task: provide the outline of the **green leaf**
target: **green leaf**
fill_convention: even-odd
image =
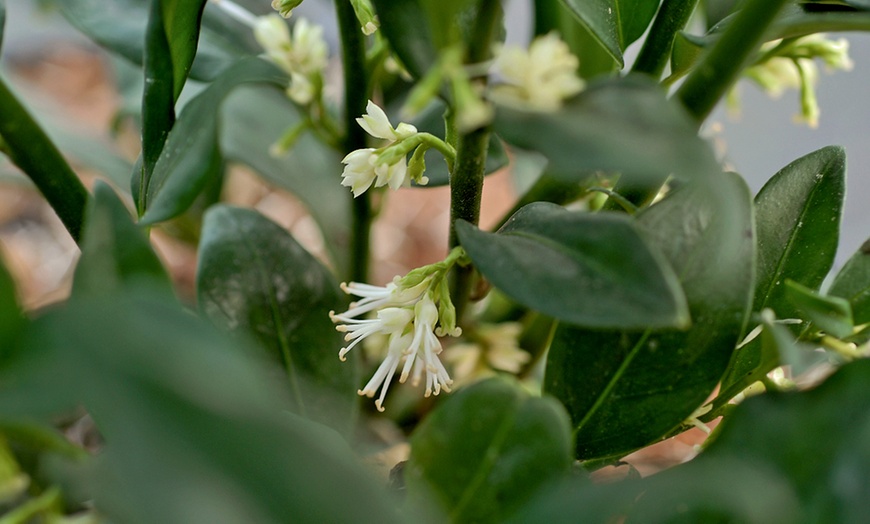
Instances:
[[[758,267],[753,310],[758,311],[766,307],[773,308],[779,318],[791,317],[795,309],[784,296],[785,279],[790,279],[816,291],[832,267],[837,248],[845,189],[846,159],[842,147],[830,146],[805,156],[788,165],[767,182],[755,198],[758,236]]]
[[[0,77],[0,137],[2,141],[0,150],[30,178],[57,214],[75,241],[79,240],[88,193],[74,172],[53,143],[9,89],[5,82]]]
[[[379,31],[387,38],[391,47],[411,75],[418,79],[423,77],[430,67],[437,63],[440,51],[459,43],[469,47],[489,46],[489,43],[471,41],[475,26],[480,21],[480,14],[490,0],[372,0],[381,24]]]
[[[798,393],[773,393],[747,399],[724,421],[717,437],[707,451],[693,461],[698,471],[699,482],[716,474],[718,466],[725,461],[739,462],[779,475],[782,487],[793,489],[799,500],[797,506],[791,505],[801,517],[790,521],[813,522],[861,522],[865,516],[866,500],[864,488],[870,484],[870,417],[866,408],[866,399],[870,392],[870,361],[865,360],[845,365],[820,386],[810,391]]]
[[[457,231],[462,245],[480,272],[498,288],[519,303],[566,322],[597,328],[685,327],[689,321],[685,300],[676,277],[663,255],[637,229],[629,218],[622,214],[569,212],[557,205],[539,202],[527,205],[514,214],[496,234],[483,232],[464,221],[457,223]]]
[[[411,454],[405,473],[409,496],[412,500],[432,497],[447,515],[450,522],[502,522],[547,484],[566,476],[571,464],[571,445],[568,421],[563,409],[551,399],[530,397],[516,384],[498,379],[492,379],[461,390],[452,395],[423,421],[411,438]]]
[[[870,239],[861,246],[861,247],[847,262],[836,276],[829,291],[829,295],[844,298],[849,302],[852,310],[854,323],[860,325],[870,322]]]
[[[588,79],[601,75],[613,73],[620,65],[570,10],[562,0],[534,0],[534,30],[535,36],[544,35],[552,31],[557,31],[560,37],[568,46],[571,52],[578,58],[580,63],[578,72],[581,78]]]
[[[680,107],[667,99],[662,89],[644,76],[596,82],[556,113],[532,112],[504,107],[498,108],[494,127],[499,136],[509,143],[521,148],[540,152],[549,159],[548,173],[572,182],[586,179],[590,171],[598,170],[623,172],[623,178],[636,180],[655,179],[671,174],[685,179],[721,171],[709,145],[697,136],[696,127]]]
[[[574,14],[619,64],[620,68],[625,64],[622,54],[628,46],[639,38],[645,31],[656,12],[659,1],[652,0],[563,0],[564,5],[570,9]]]
[[[769,40],[780,38],[790,38],[804,36],[821,32],[837,32],[870,31],[870,13],[839,9],[827,11],[808,11],[795,4],[786,6],[771,28]]]
[[[172,284],[163,266],[151,246],[145,233],[133,222],[130,212],[110,187],[99,181],[94,187],[94,196],[88,209],[81,248],[82,252],[76,268],[72,296],[77,297],[88,295],[108,295],[117,293],[130,286],[147,285],[169,297],[174,296]]]
[[[17,336],[24,325],[24,317],[18,302],[15,283],[2,261],[0,261],[0,367],[1,369],[12,353],[12,342]]]
[[[2,49],[2,44],[5,31],[6,11],[6,4],[5,0],[0,0],[0,49]]]
[[[189,207],[209,180],[220,173],[222,160],[218,142],[219,130],[219,107],[226,96],[236,87],[245,83],[266,83],[278,85],[286,85],[286,78],[270,63],[253,57],[241,60],[226,71],[206,89],[187,104],[169,135],[153,170],[153,174],[145,196],[145,212],[140,222],[144,224],[154,224],[177,216]]]
[[[205,315],[224,330],[253,337],[286,371],[293,397],[296,412],[347,430],[352,426],[356,407],[357,375],[355,361],[341,363],[337,355],[344,342],[328,317],[330,311],[342,309],[344,298],[334,277],[284,230],[255,211],[225,206],[214,206],[206,213],[201,242],[197,277],[198,303]]]
[[[325,247],[331,255],[338,274],[346,274],[350,228],[350,192],[340,184],[341,156],[332,148],[311,134],[303,134],[290,152],[277,156],[270,153],[270,147],[284,131],[300,122],[303,117],[282,92],[270,86],[244,85],[234,90],[223,104],[223,119],[231,124],[220,128],[220,147],[226,159],[248,165],[270,183],[291,192],[303,202],[323,233]]]
[[[771,308],[779,319],[799,317],[799,311],[786,295],[785,280],[790,279],[814,291],[818,289],[831,268],[837,248],[845,187],[845,152],[841,147],[829,146],[798,159],[781,170],[768,181],[755,198],[758,242],[758,261],[753,312]],[[732,395],[753,383],[778,365],[777,361],[763,358],[760,345],[755,343],[741,347],[734,355],[734,359],[722,381],[722,394]],[[716,403],[728,402],[724,396]]]
[[[69,23],[100,46],[139,66],[143,65],[143,59],[149,3],[138,0],[52,0]],[[190,67],[190,75],[192,79],[209,81],[243,54],[256,52],[255,48],[242,44],[243,40],[228,31],[221,17],[214,15],[208,17],[208,8],[202,21],[199,44],[196,49],[196,56]],[[250,29],[245,26],[245,31],[249,33]]]
[[[804,313],[804,317],[810,320],[819,328],[827,333],[839,338],[849,337],[853,331],[853,321],[851,308],[849,302],[842,298],[834,296],[824,296],[798,283],[788,279],[786,283],[786,295],[800,311]]]
[[[588,330],[562,325],[557,330],[549,352],[544,387],[565,405],[572,417],[578,458],[589,459],[620,456],[651,443],[671,433],[702,404],[718,383],[744,326],[752,292],[754,261],[754,238],[751,201],[745,183],[736,175],[726,174],[684,186],[638,215],[638,221],[652,237],[652,242],[662,250],[679,277],[688,303],[693,325],[687,331],[664,330],[643,332]]]
[[[55,469],[51,482],[62,480],[85,492],[99,514],[114,522],[144,523],[230,523],[398,521],[391,503],[334,434],[315,424],[287,413],[292,404],[271,367],[246,347],[231,343],[231,339],[177,306],[134,291],[123,295],[90,299],[45,314],[28,330],[27,349],[15,367],[3,375],[0,414],[4,421],[58,414],[57,408],[80,405],[91,414],[105,442],[98,454],[76,468]],[[343,503],[334,503],[339,492]]]

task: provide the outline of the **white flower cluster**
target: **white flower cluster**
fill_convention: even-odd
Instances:
[[[491,97],[497,101],[540,111],[554,111],[561,107],[564,100],[580,92],[585,85],[577,73],[579,61],[554,31],[533,40],[527,50],[514,46],[501,46],[496,49],[495,68],[503,81],[492,86],[490,90]]]
[[[254,30],[254,36],[270,60],[291,76],[291,82],[286,94],[294,101],[303,105],[311,103],[322,85],[322,71],[326,67],[328,58],[328,47],[323,37],[323,27],[309,23],[305,18],[300,18],[293,27],[292,33],[284,20],[280,16],[272,14],[258,18]]]
[[[817,127],[820,111],[815,92],[815,87],[818,77],[818,67],[814,59],[820,59],[829,71],[838,70],[849,71],[854,67],[848,53],[849,47],[847,39],[830,40],[823,34],[813,34],[793,41],[783,45],[781,40],[771,41],[760,48],[762,53],[775,53],[758,64],[746,69],[744,74],[756,83],[772,97],[778,97],[787,89],[799,89],[801,97],[801,114],[795,119],[804,122],[810,127]],[[736,94],[732,92],[728,99],[732,107],[737,105]]]
[[[453,365],[455,379],[457,383],[467,383],[479,380],[494,375],[496,370],[504,371],[513,374],[518,374],[531,359],[531,354],[519,347],[519,340],[522,330],[522,325],[517,322],[505,322],[497,324],[481,324],[476,327],[471,341],[451,346],[446,360]]]
[[[367,384],[357,393],[372,398],[380,388],[381,392],[375,403],[378,411],[384,411],[383,403],[392,378],[404,360],[399,380],[402,384],[411,376],[413,386],[419,384],[425,373],[426,385],[425,396],[437,395],[443,390],[449,392],[453,382],[439,358],[442,348],[438,336],[459,336],[462,330],[456,326],[455,310],[447,290],[446,275],[450,269],[465,253],[458,247],[444,261],[414,270],[403,278],[397,277],[385,287],[358,283],[342,284],[342,289],[347,293],[362,298],[341,314],[329,313],[338,331],[346,333],[345,340],[351,343],[339,350],[339,358],[344,361],[348,352],[369,336],[384,335],[388,337],[386,357]],[[375,318],[360,318],[372,312],[376,313]]]
[[[355,198],[373,186],[378,187],[388,186],[395,190],[401,187],[409,187],[412,180],[421,185],[428,184],[428,178],[422,175],[422,170],[409,176],[404,149],[394,147],[418,135],[418,130],[412,125],[402,122],[394,129],[385,112],[370,100],[366,107],[367,113],[355,121],[368,133],[375,138],[386,140],[387,144],[380,148],[365,148],[352,151],[342,161],[345,166],[342,175],[342,185],[351,188]]]

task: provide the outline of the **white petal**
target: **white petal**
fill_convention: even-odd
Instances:
[[[373,102],[369,99],[366,109],[367,113],[360,118],[356,119],[357,123],[369,134],[374,137],[394,141],[398,138],[385,112]]]

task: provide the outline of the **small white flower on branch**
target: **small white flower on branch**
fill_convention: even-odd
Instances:
[[[268,58],[291,77],[290,84],[287,93],[292,100],[303,105],[311,103],[316,97],[322,86],[322,72],[328,62],[328,47],[323,37],[323,27],[309,23],[306,19],[300,18],[291,31],[286,22],[276,15],[268,15],[258,18],[254,31],[254,36],[266,53]]]
[[[561,107],[564,100],[580,92],[585,85],[576,72],[580,62],[554,31],[533,40],[527,50],[513,46],[504,46],[496,48],[495,68],[505,82],[491,87],[491,95],[497,101],[543,111],[554,111]]]
[[[357,393],[373,398],[380,388],[381,393],[375,403],[378,410],[384,411],[383,402],[390,383],[400,364],[404,362],[398,382],[404,383],[410,376],[412,384],[418,385],[425,375],[426,384],[425,396],[437,395],[442,391],[449,391],[453,382],[439,357],[443,347],[436,334],[458,336],[462,333],[456,325],[455,313],[446,284],[447,274],[456,263],[465,263],[465,255],[461,248],[455,248],[444,261],[416,269],[402,278],[397,277],[385,287],[358,283],[342,284],[343,290],[362,299],[351,304],[348,310],[339,314],[329,313],[338,331],[346,333],[344,340],[351,343],[339,350],[339,359],[345,360],[347,353],[368,337],[383,335],[388,337],[386,357],[367,384]],[[372,312],[376,312],[375,318],[361,318]]]
[[[361,117],[356,119],[357,123],[370,135],[374,137],[387,140],[392,143],[408,138],[418,133],[417,129],[413,125],[405,123],[400,123],[398,127],[394,129],[386,114],[377,104],[369,100],[366,107],[366,113]]]

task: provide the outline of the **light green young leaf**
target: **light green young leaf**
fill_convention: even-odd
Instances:
[[[218,176],[222,161],[218,140],[219,132],[219,106],[232,90],[244,83],[263,83],[277,85],[286,85],[286,77],[271,64],[260,59],[251,57],[239,61],[226,71],[206,89],[187,104],[167,137],[166,142],[154,167],[153,174],[145,196],[145,212],[141,220],[142,224],[154,224],[177,216],[189,207],[211,177]]]
[[[411,438],[411,456],[404,470],[410,501],[433,501],[443,510],[449,522],[503,522],[544,487],[566,476],[571,464],[570,430],[565,412],[553,399],[530,397],[516,384],[499,379],[491,379],[454,393],[422,422]]]
[[[335,279],[326,268],[303,249],[284,229],[252,210],[217,205],[206,213],[201,241],[197,279],[198,301],[200,308],[211,321],[224,330],[253,338],[285,369],[290,386],[296,412],[348,432],[353,425],[357,405],[356,390],[358,386],[355,359],[341,363],[337,352],[344,344],[329,318],[329,312],[342,310],[344,298]]]
[[[813,322],[816,326],[827,333],[839,338],[844,338],[851,335],[854,327],[851,307],[849,302],[841,297],[833,296],[824,296],[800,284],[789,279],[786,283],[786,295],[805,316],[809,320]]]
[[[577,457],[583,459],[617,457],[654,442],[672,432],[699,407],[714,389],[727,365],[745,323],[749,308],[754,274],[754,236],[751,204],[747,186],[737,175],[728,174],[686,185],[638,215],[638,221],[650,234],[678,275],[688,303],[692,324],[688,330],[611,331],[583,329],[562,325],[557,329],[548,357],[544,389],[561,400],[571,414],[575,432]]]
[[[856,325],[860,325],[870,322],[870,241],[866,241],[861,247],[847,262],[836,276],[829,291],[829,295],[846,299],[850,305],[854,316],[853,320]]]
[[[94,189],[94,195],[88,208],[81,247],[82,254],[78,261],[74,278],[72,296],[76,298],[89,295],[103,295],[116,294],[131,286],[148,284],[153,289],[170,297],[174,296],[172,284],[163,266],[151,246],[145,233],[134,223],[128,209],[108,185],[98,181]]]
[[[602,81],[590,86],[557,113],[542,113],[499,107],[493,128],[505,141],[521,148],[539,152],[549,159],[548,174],[570,181],[584,180],[590,171],[598,170],[621,172],[626,180],[656,180],[671,174],[685,180],[721,171],[709,144],[697,136],[696,126],[679,106],[667,99],[660,87],[645,77],[629,77],[621,79]]]
[[[686,327],[689,321],[685,299],[676,276],[661,252],[639,232],[630,219],[621,214],[569,212],[557,205],[540,202],[523,207],[495,234],[483,232],[465,222],[457,222],[457,231],[462,245],[481,273],[499,289],[521,304],[566,322],[596,328]]]

